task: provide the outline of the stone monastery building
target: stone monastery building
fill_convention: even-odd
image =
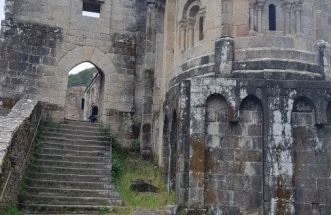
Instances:
[[[96,66],[101,77],[99,105],[100,121],[117,133],[124,147],[129,147],[133,138],[141,141],[141,153],[144,158],[157,160],[169,189],[175,191],[177,203],[188,208],[191,214],[271,214],[324,215],[331,214],[331,0],[6,0],[6,18],[2,23],[0,49],[0,98],[29,99],[42,101],[51,118],[58,121],[63,120],[68,77],[68,72],[80,63],[89,62]],[[96,17],[89,17],[90,12]]]

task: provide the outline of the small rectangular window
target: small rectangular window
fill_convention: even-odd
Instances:
[[[100,2],[83,2],[83,6],[82,13],[83,16],[87,16],[96,18],[100,18],[101,5]]]

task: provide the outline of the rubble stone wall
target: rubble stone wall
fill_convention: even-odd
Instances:
[[[17,202],[18,195],[21,189],[22,177],[31,153],[31,148],[34,140],[34,136],[41,117],[41,105],[36,101],[27,99],[23,99],[18,101],[9,114],[4,117],[0,117],[0,144],[1,148],[0,155],[0,189],[2,194],[0,198],[0,207],[3,208],[11,205]]]

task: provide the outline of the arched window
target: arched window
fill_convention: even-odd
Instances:
[[[269,7],[269,30],[272,31],[276,31],[276,8],[274,4],[270,4]]]
[[[203,40],[204,38],[204,18],[202,15],[199,20],[199,40]]]

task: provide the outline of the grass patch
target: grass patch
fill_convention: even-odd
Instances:
[[[23,215],[23,212],[18,209],[18,208],[14,206],[11,206],[7,208],[3,211],[2,215]]]
[[[128,207],[115,207],[111,208],[102,208],[97,212],[92,214],[95,215],[129,215],[133,213],[133,209]]]
[[[161,176],[161,172],[157,165],[142,159],[140,157],[136,150],[125,150],[120,148],[116,142],[116,138],[113,137],[112,164],[113,168],[112,171],[113,181],[125,205],[125,208],[119,208],[117,212],[113,211],[108,214],[125,215],[131,214],[134,208],[153,209],[164,209],[165,205],[174,204],[175,200],[175,193],[168,193],[166,186]],[[131,181],[135,179],[141,179],[159,188],[159,193],[140,193],[134,192],[130,190]],[[137,148],[137,140],[133,143]]]

